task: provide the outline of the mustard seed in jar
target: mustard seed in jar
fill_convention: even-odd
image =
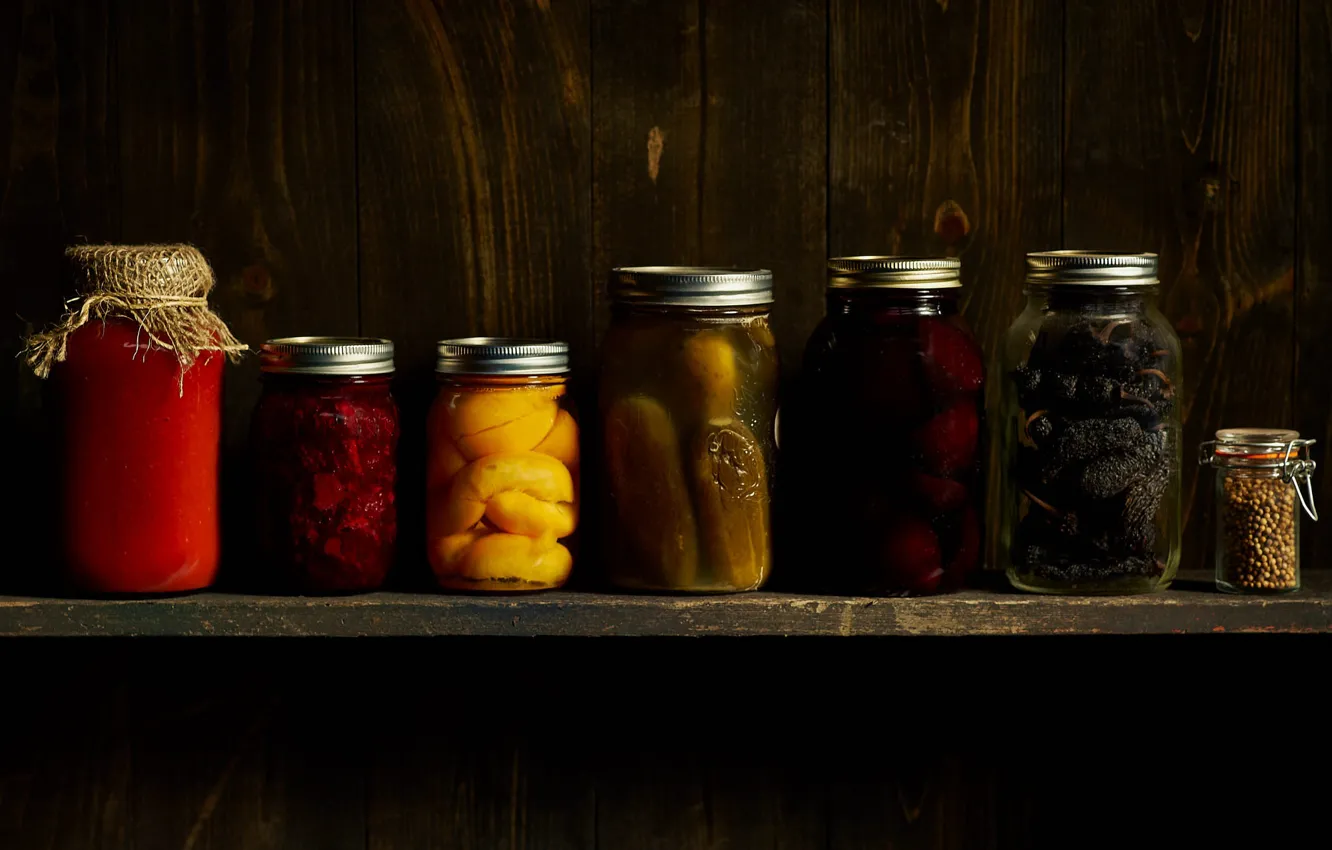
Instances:
[[[1310,478],[1316,466],[1308,454],[1314,440],[1302,440],[1294,430],[1241,428],[1216,431],[1216,440],[1203,444],[1199,462],[1216,470],[1216,585],[1223,591],[1239,593],[1281,593],[1300,589],[1300,506],[1316,521],[1317,517]]]

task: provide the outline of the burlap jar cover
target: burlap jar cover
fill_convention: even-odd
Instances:
[[[216,283],[213,271],[204,256],[191,245],[86,245],[67,248],[66,257],[80,295],[67,303],[78,304],[54,328],[28,337],[24,358],[39,376],[47,378],[54,364],[65,360],[69,336],[89,322],[119,317],[138,323],[151,344],[174,352],[180,362],[183,391],[183,376],[203,351],[221,351],[235,361],[247,347],[233,335],[221,318],[208,305],[207,296]]]

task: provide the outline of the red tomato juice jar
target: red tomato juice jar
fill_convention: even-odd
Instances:
[[[260,543],[266,565],[287,589],[309,593],[345,593],[374,590],[382,585],[394,560],[397,526],[395,494],[399,413],[390,388],[394,370],[394,345],[388,340],[370,338],[298,337],[270,340],[260,348],[264,388],[251,422],[251,444],[256,464]]]
[[[203,589],[213,583],[219,563],[218,478],[223,363],[226,356],[245,349],[208,307],[206,297],[213,284],[212,270],[199,252],[186,245],[141,246],[78,246],[66,252],[83,301],[59,326],[28,341],[28,360],[40,376],[52,375],[56,385],[61,469],[64,576],[75,589],[92,594],[169,594]]]

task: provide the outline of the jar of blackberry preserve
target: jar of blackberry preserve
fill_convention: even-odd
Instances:
[[[984,399],[982,353],[959,309],[959,259],[868,256],[829,259],[826,316],[807,342],[799,404],[790,411],[791,451],[801,508],[789,525],[804,527],[803,540],[813,547],[800,559],[811,587],[831,592],[885,595],[931,593],[958,587],[977,565],[981,554],[981,470]]]
[[[1157,255],[1054,251],[1027,255],[1026,307],[1008,331],[995,367],[1002,386],[1001,407],[994,427],[1000,474],[998,558],[1014,587],[1034,592],[1080,594],[1133,594],[1165,589],[1176,574],[1180,552],[1181,358],[1179,338],[1158,308]]]

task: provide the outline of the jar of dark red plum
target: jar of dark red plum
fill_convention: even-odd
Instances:
[[[483,592],[527,592],[561,587],[569,577],[574,562],[572,538],[578,525],[579,431],[568,387],[569,351],[565,342],[496,338],[466,338],[438,343],[436,372],[439,388],[429,414],[426,506],[428,558],[439,586],[452,590]]]
[[[798,498],[806,539],[815,545],[804,557],[812,584],[831,592],[876,594],[929,593],[956,587],[978,563],[981,547],[980,439],[982,434],[984,369],[980,350],[958,308],[960,261],[950,258],[852,257],[830,259],[826,316],[807,343],[799,408],[792,416]]]
[[[218,480],[223,361],[245,349],[207,305],[207,296],[215,281],[206,258],[189,245],[85,246],[72,247],[66,254],[83,302],[60,325],[28,340],[28,361],[40,376],[52,375],[57,386],[56,427],[61,453],[63,560],[69,582],[83,592],[125,594],[178,593],[206,588],[214,581],[219,561]]]
[[[994,439],[1001,472],[997,556],[1014,587],[1045,593],[1120,594],[1148,592],[1167,587],[1177,571],[1180,542],[1180,340],[1157,307],[1157,257],[1153,254],[1118,255],[1077,251],[1053,251],[1027,255],[1026,308],[1009,329],[995,370],[1003,385]]]
[[[397,525],[395,494],[399,414],[389,387],[394,369],[392,341],[378,339],[323,337],[274,339],[261,346],[263,390],[252,419],[252,447],[257,468],[257,495],[261,547],[270,569],[292,590],[314,593],[340,593],[372,590],[381,586],[393,562]]]
[[[769,320],[774,285],[771,271],[684,267],[617,268],[611,275],[612,320],[604,341],[599,399],[603,440],[607,574],[611,583],[627,589],[698,593],[758,590],[770,577],[773,553],[771,511],[772,467],[776,452],[778,356]]]

